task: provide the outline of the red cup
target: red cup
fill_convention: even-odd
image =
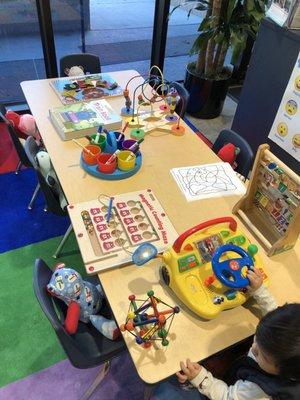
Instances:
[[[103,173],[109,174],[113,173],[116,169],[117,165],[117,157],[114,158],[110,163],[106,164],[106,163],[112,155],[111,153],[102,153],[98,156],[97,160],[98,164],[98,170]]]
[[[85,151],[83,151],[83,158],[86,164],[93,165],[95,165],[99,162],[97,161],[99,154],[100,156],[101,149],[99,146],[95,145],[88,145],[84,147],[91,153],[89,153]],[[89,154],[92,153],[93,155]]]

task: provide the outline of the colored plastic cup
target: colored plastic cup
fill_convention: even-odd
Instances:
[[[120,170],[127,171],[133,169],[135,166],[136,159],[136,155],[132,152],[127,150],[122,150],[124,151],[119,151],[121,152],[117,154],[118,167]],[[126,159],[129,158],[129,160]],[[130,158],[128,157],[131,156]]]
[[[121,132],[113,131],[115,132],[113,132],[116,138],[117,144],[118,149],[122,150],[123,146],[122,148],[122,145],[125,138],[125,135]]]
[[[137,144],[137,140],[131,139],[128,139],[124,140],[122,144],[122,148],[125,150],[129,150],[129,148],[135,144],[136,142]],[[139,146],[137,146],[135,150],[132,151],[135,152],[138,150]]]
[[[117,161],[116,156],[109,164],[105,164],[112,155],[111,153],[101,153],[98,158],[97,160],[98,164],[98,170],[103,173],[110,174],[114,172],[116,170],[117,166]]]
[[[99,138],[98,143],[94,143],[94,139],[95,139],[97,135],[95,134],[93,134],[92,136],[91,134],[92,144],[99,146],[101,149],[101,151],[104,151],[106,144],[106,135],[101,134]]]
[[[83,158],[86,164],[92,165],[96,165],[98,163],[97,159],[101,152],[101,148],[99,146],[90,144],[90,145],[85,146],[85,150],[86,149],[93,154],[94,155],[92,155],[85,151],[83,151]]]

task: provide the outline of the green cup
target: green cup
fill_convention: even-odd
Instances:
[[[101,134],[99,137],[99,138],[98,142],[95,142],[95,137],[96,139],[97,134],[94,134],[90,136],[92,140],[91,141],[90,143],[96,145],[100,147],[102,151],[104,151],[106,144],[106,135]]]

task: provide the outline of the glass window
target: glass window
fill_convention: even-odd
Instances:
[[[192,6],[180,0],[171,0],[170,13],[173,8],[182,3],[182,5],[175,10],[171,15],[169,19],[168,31],[165,56],[164,69],[164,73],[167,79],[173,81],[175,80],[180,81],[184,80],[185,74],[185,69],[187,64],[196,58],[196,56],[189,57],[189,52],[197,36],[197,30],[205,12],[193,10],[188,18],[188,13]]]
[[[129,69],[136,69],[140,74],[148,72],[150,63],[152,41],[155,0],[137,0],[129,2],[125,0],[89,0],[91,1],[68,0],[68,14],[70,19],[73,18],[73,22],[67,24],[71,27],[65,32],[59,31],[56,23],[54,23],[56,53],[59,65],[59,59],[63,56],[72,53],[86,52],[98,55],[101,63],[102,71],[106,72]],[[53,20],[55,22],[59,14],[58,8],[52,0]]]
[[[0,82],[0,103],[24,103],[25,99],[19,83],[25,80],[40,79],[45,78],[45,72],[43,55],[36,5],[35,1],[25,0],[1,0],[0,5]]]

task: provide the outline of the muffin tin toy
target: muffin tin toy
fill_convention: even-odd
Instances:
[[[136,174],[141,167],[142,163],[142,155],[140,151],[140,145],[141,141],[131,140],[126,139],[123,132],[107,131],[102,132],[101,127],[98,132],[90,137],[87,137],[89,144],[84,146],[76,140],[72,140],[83,149],[80,159],[80,165],[86,172],[100,179],[109,180],[118,180],[125,179]]]

